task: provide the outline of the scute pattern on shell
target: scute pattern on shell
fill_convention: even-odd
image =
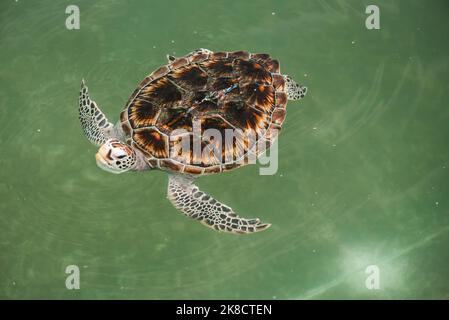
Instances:
[[[280,74],[279,63],[267,54],[251,54],[245,51],[229,52],[212,52],[200,49],[161,67],[145,78],[131,96],[120,117],[123,131],[127,137],[127,141],[146,155],[150,166],[197,175],[222,172],[247,164],[249,155],[253,153],[256,157],[266,150],[274,141],[285,119],[287,98],[284,77]],[[182,148],[186,142],[192,144],[195,138],[193,124],[197,119],[201,125],[201,133],[210,128],[217,129],[223,137],[222,141],[227,142],[225,138],[225,129],[234,129],[236,136],[231,145],[222,144],[217,146],[222,152],[218,155],[214,152],[201,152],[199,160],[191,144],[189,152]],[[259,134],[262,138],[261,142],[250,144],[247,139],[239,138],[239,132],[255,136]],[[201,150],[213,147],[213,141],[209,144],[200,141]],[[179,129],[184,130],[184,135],[172,136]]]

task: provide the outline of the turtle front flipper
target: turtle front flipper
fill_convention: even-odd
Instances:
[[[113,130],[113,126],[108,120],[94,101],[89,98],[88,88],[82,79],[80,94],[79,99],[79,117],[83,131],[89,141],[96,145],[101,145],[105,143],[112,135]]]
[[[201,222],[205,225],[218,231],[243,234],[252,233],[262,231],[270,227],[270,224],[260,222],[260,219],[247,219],[239,217],[231,208],[221,203],[202,191],[193,183],[193,179],[184,176],[176,175],[170,175],[168,186],[168,198],[176,208],[184,214]]]
[[[299,100],[305,97],[305,95],[307,91],[307,87],[303,86],[300,85],[293,80],[290,76],[286,75],[284,76],[285,84],[285,91],[289,100]]]

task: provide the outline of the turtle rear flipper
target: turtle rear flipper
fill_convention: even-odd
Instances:
[[[94,101],[90,99],[88,92],[88,88],[82,79],[79,100],[79,117],[83,131],[89,141],[96,145],[101,145],[105,143],[107,139],[111,137],[111,134],[113,130],[113,126],[108,120],[100,109]]]
[[[186,215],[200,221],[205,225],[218,231],[246,234],[263,231],[272,225],[260,222],[260,219],[248,219],[242,218],[235,214],[231,208],[221,203],[202,191],[194,184],[192,179],[184,176],[174,175],[170,175],[168,186],[168,198],[176,208]]]
[[[307,91],[307,87],[303,86],[300,85],[293,80],[290,76],[286,75],[284,76],[285,82],[285,91],[287,94],[287,98],[290,100],[299,100],[305,97],[305,95]]]

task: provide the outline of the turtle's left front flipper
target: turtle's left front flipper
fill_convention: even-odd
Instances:
[[[83,131],[89,141],[96,145],[101,145],[106,142],[107,139],[110,138],[113,130],[113,126],[108,120],[103,113],[99,108],[95,102],[96,101],[91,100],[88,93],[88,89],[83,80],[81,84],[81,87],[79,99],[79,117]]]
[[[270,224],[260,222],[260,219],[247,219],[239,217],[231,208],[221,203],[199,189],[193,183],[193,179],[184,176],[176,175],[170,175],[168,186],[168,198],[176,208],[186,215],[200,221],[205,225],[219,231],[244,234],[262,231],[270,227]]]

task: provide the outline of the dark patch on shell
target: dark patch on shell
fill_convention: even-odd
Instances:
[[[243,102],[239,101],[232,101],[227,103],[225,107],[226,113],[226,119],[236,126],[238,128],[244,130],[253,130],[257,132],[264,127],[265,127],[266,123],[267,114],[261,110],[252,108],[247,108]]]
[[[156,122],[159,109],[155,104],[149,101],[141,100],[137,100],[128,110],[128,118],[132,127],[135,128],[139,128],[151,126],[155,124]]]
[[[272,78],[271,73],[264,68],[262,64],[254,61],[234,60],[234,66],[239,74],[239,81],[246,83],[254,83],[254,82],[266,84],[272,84]]]
[[[254,106],[263,110],[268,113],[274,105],[275,98],[273,86],[256,83],[252,82],[244,87],[242,90],[242,94],[245,98],[245,102],[250,106]]]
[[[158,79],[151,83],[143,89],[138,96],[141,100],[150,101],[156,105],[160,107],[164,107],[168,108],[177,105],[177,103],[181,101],[182,97],[181,93],[178,87],[172,83],[165,77]]]
[[[192,131],[192,115],[186,112],[185,108],[173,108],[169,109],[165,108],[167,109],[163,109],[158,119],[157,125],[161,130],[167,134],[170,134],[173,130],[183,129],[187,131]]]
[[[133,139],[140,149],[145,152],[157,158],[168,158],[168,141],[167,137],[163,135],[155,129],[151,128],[144,128],[146,129],[135,130],[133,134]]]
[[[214,77],[230,77],[234,76],[234,71],[232,63],[232,60],[228,59],[224,59],[220,60],[210,60],[206,61],[199,65],[203,68],[201,69],[207,70],[208,74],[209,74]]]
[[[174,70],[170,73],[169,78],[178,85],[184,89],[189,90],[199,90],[204,89],[208,79],[208,75],[197,66],[193,65],[189,65],[184,67]]]

